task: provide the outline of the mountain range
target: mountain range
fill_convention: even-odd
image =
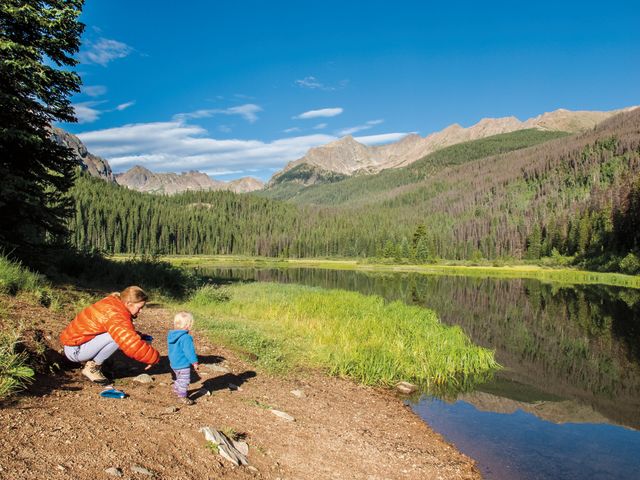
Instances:
[[[636,107],[610,111],[572,111],[561,109],[522,121],[513,116],[501,118],[486,118],[467,128],[454,124],[438,132],[422,137],[416,134],[408,135],[397,142],[379,146],[367,146],[358,142],[350,135],[323,146],[310,149],[305,156],[289,163],[269,181],[268,186],[272,187],[283,182],[295,182],[306,186],[328,180],[342,179],[346,176],[362,174],[374,174],[386,169],[404,167],[435,151],[451,145],[475,140],[499,134],[529,129],[548,131],[561,131],[573,133],[584,131],[594,128],[597,124],[617,114]]]
[[[485,118],[468,128],[453,124],[440,131],[422,137],[416,134],[410,134],[396,142],[378,146],[368,146],[360,143],[349,135],[322,146],[312,148],[301,158],[291,162],[273,176],[266,185],[261,181],[251,177],[245,177],[229,182],[214,179],[202,172],[194,171],[179,173],[155,173],[142,166],[135,166],[126,172],[114,175],[107,160],[91,154],[77,137],[56,127],[52,128],[54,137],[73,151],[81,167],[91,175],[142,192],[169,194],[195,190],[227,190],[239,193],[276,189],[289,185],[299,188],[322,183],[332,183],[353,176],[376,174],[384,170],[406,167],[434,152],[449,146],[511,132],[530,129],[574,133],[592,129],[601,122],[619,113],[637,108],[636,107],[607,111],[572,111],[561,109],[521,121],[515,117]]]
[[[169,194],[169,195],[192,190],[226,190],[238,193],[245,193],[262,189],[265,185],[261,181],[252,177],[245,177],[228,182],[213,179],[204,173],[195,171],[179,173],[155,173],[142,166],[134,166],[126,172],[114,175],[107,160],[90,153],[78,137],[57,127],[52,127],[52,135],[57,142],[71,149],[81,169],[92,176],[127,187],[131,189],[143,192]]]

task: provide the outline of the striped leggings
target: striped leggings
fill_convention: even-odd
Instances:
[[[190,367],[182,369],[172,369],[174,373],[176,378],[173,387],[173,392],[180,398],[187,398],[187,390],[190,383],[191,373]]]

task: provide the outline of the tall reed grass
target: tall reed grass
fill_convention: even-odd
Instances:
[[[16,346],[19,341],[19,332],[4,331],[0,333],[0,400],[2,400],[32,381],[35,372],[27,365],[28,358],[26,352],[16,352]]]
[[[21,334],[20,328],[15,327],[3,317],[0,326],[0,399],[3,399],[21,388],[32,379],[34,372],[27,364],[28,360],[26,353],[15,350]],[[51,289],[44,277],[28,270],[18,263],[0,255],[0,294],[11,295],[26,293],[35,297],[36,301],[48,307],[54,297]]]
[[[434,312],[423,308],[410,306],[400,302],[386,303],[382,298],[340,290],[328,290],[295,285],[254,283],[226,287],[225,295],[213,294],[210,286],[196,292],[187,306],[198,314],[200,327],[204,329],[214,338],[257,355],[261,363],[273,369],[287,369],[297,365],[317,366],[325,368],[334,375],[345,376],[367,385],[392,385],[400,381],[409,381],[427,387],[449,384],[464,383],[471,376],[484,374],[499,367],[492,351],[474,345],[459,327],[449,327],[440,323]]]

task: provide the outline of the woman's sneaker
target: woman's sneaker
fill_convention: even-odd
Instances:
[[[103,375],[101,370],[101,366],[96,364],[94,361],[87,361],[84,367],[81,372],[83,375],[93,382],[101,384],[108,383],[108,379]]]

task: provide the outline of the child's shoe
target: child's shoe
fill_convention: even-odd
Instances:
[[[101,370],[101,366],[96,364],[94,361],[90,360],[91,361],[87,361],[84,367],[81,372],[83,375],[93,382],[97,383],[102,384],[108,383],[108,379],[103,375]]]
[[[183,397],[179,399],[179,403],[185,405],[193,405],[195,402],[191,399],[187,397]]]

